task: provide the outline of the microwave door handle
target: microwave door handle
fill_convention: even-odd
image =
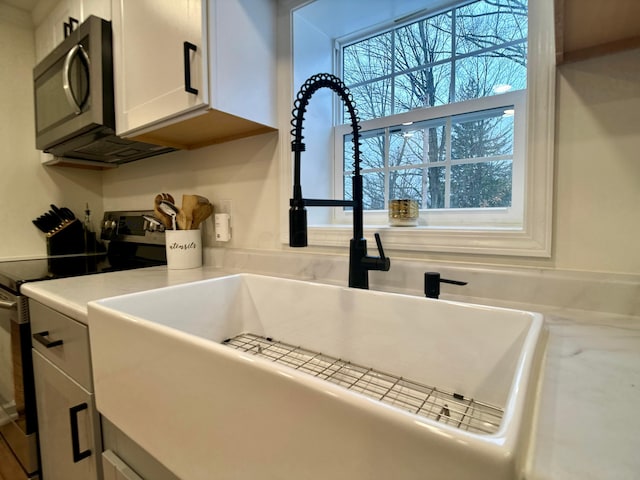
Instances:
[[[89,58],[81,44],[77,44],[66,55],[63,67],[63,88],[68,102],[73,109],[76,115],[82,114],[82,104],[78,103],[75,97],[71,86],[70,71],[71,63],[75,55],[79,53],[82,55],[87,65],[89,64]]]

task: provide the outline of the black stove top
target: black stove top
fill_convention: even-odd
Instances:
[[[12,290],[17,291],[22,283],[71,276],[82,275],[92,273],[96,273],[102,268],[101,264],[109,264],[106,260],[106,254],[91,256],[62,256],[37,259],[0,262],[0,284]]]
[[[142,218],[153,213],[146,211],[134,211],[132,212],[106,212],[100,237],[107,242],[107,248],[94,253],[49,256],[45,258],[0,262],[0,287],[4,287],[18,294],[22,284],[29,282],[139,268],[166,264],[166,253],[164,243],[164,233],[156,230]]]
[[[160,250],[157,246],[142,246],[142,256],[131,256],[121,253],[110,254],[104,253],[81,255],[58,256],[36,259],[0,262],[0,285],[18,293],[22,283],[85,275],[153,266],[167,264],[163,246]]]

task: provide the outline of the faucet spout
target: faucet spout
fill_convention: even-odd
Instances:
[[[307,234],[307,206],[349,206],[353,208],[353,237],[350,243],[349,286],[356,288],[368,288],[368,271],[373,270],[389,271],[390,261],[384,254],[379,235],[375,233],[380,257],[368,256],[366,242],[363,231],[363,185],[360,164],[360,127],[354,100],[348,89],[338,77],[327,73],[322,73],[313,76],[306,80],[297,95],[294,105],[291,133],[293,137],[291,147],[294,154],[294,169],[293,196],[290,200],[289,223],[289,243],[291,247],[304,247],[308,245]],[[300,164],[301,154],[305,149],[302,132],[304,116],[311,96],[320,88],[329,88],[339,96],[349,113],[352,130],[354,149],[354,165],[352,179],[353,200],[307,199],[303,198],[300,174]]]

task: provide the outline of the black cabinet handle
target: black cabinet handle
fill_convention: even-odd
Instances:
[[[190,51],[197,52],[197,46],[189,42],[185,41],[183,45],[184,64],[185,84],[185,91],[197,95],[199,91],[191,86],[191,78],[190,55]]]
[[[69,22],[64,22],[63,27],[64,34],[64,38],[67,38],[69,35],[75,28],[79,23],[80,22],[76,19],[72,17],[68,17]]]
[[[36,333],[32,335],[33,339],[47,348],[52,348],[58,346],[63,345],[63,340],[58,340],[52,341],[45,337],[49,336],[49,331],[41,331],[43,332]]]
[[[78,419],[77,415],[81,411],[88,409],[88,403],[82,403],[69,409],[70,424],[71,430],[72,450],[74,463],[76,463],[91,455],[91,450],[88,449],[81,452],[79,444]]]

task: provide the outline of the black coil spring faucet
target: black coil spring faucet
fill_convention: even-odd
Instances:
[[[389,271],[390,261],[384,254],[379,234],[374,234],[380,257],[368,256],[366,240],[363,231],[363,184],[360,165],[360,126],[353,98],[348,89],[338,77],[327,73],[320,73],[312,76],[305,81],[297,95],[294,104],[291,133],[293,137],[291,147],[294,154],[294,174],[293,197],[290,201],[289,222],[289,246],[294,247],[307,247],[307,216],[306,207],[326,206],[324,207],[353,207],[353,237],[350,242],[349,277],[349,287],[368,289],[368,270]],[[353,200],[304,199],[302,195],[300,175],[300,164],[301,152],[305,151],[305,144],[303,143],[302,126],[307,106],[312,95],[321,88],[328,88],[334,91],[340,98],[349,112],[352,130],[354,148],[354,172],[352,176],[352,184]]]

